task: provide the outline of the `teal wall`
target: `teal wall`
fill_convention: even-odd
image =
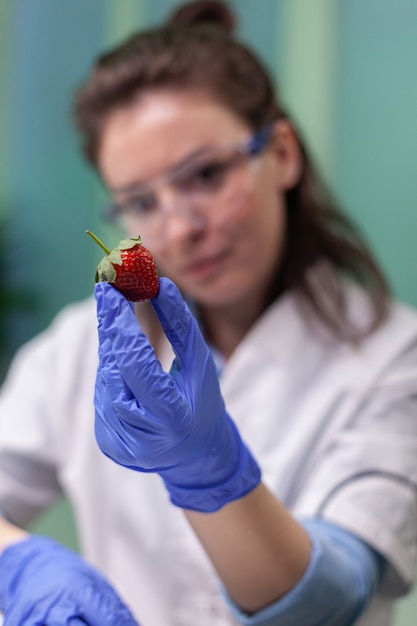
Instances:
[[[414,174],[417,153],[417,81],[415,77],[417,6],[416,0],[260,0],[234,0],[240,12],[240,35],[255,47],[279,81],[283,99],[294,114],[337,197],[367,235],[389,277],[396,294],[403,300],[417,305],[417,282],[415,278],[414,242],[417,231],[417,212],[413,210],[417,196],[417,178]],[[140,25],[156,25],[176,3],[172,0],[96,0],[61,3],[53,0],[2,0],[0,11],[0,69],[2,73],[0,109],[0,211],[11,216],[13,250],[10,274],[14,281],[31,287],[38,299],[30,315],[16,321],[11,338],[11,349],[44,327],[62,305],[91,293],[94,267],[101,254],[83,232],[89,227],[108,239],[113,237],[98,218],[104,194],[94,174],[82,162],[71,120],[71,97],[97,53]]]
[[[382,262],[398,297],[417,305],[417,91],[417,2],[413,0],[350,0],[341,3],[338,23],[339,35],[337,43],[338,69],[334,90],[336,116],[335,123],[336,161],[335,170],[336,188],[349,211],[367,234]]]
[[[253,45],[279,81],[283,99],[298,122],[336,196],[370,241],[398,297],[417,306],[416,246],[417,226],[417,73],[417,1],[411,0],[237,0],[231,3],[240,11],[240,36]],[[30,313],[17,318],[10,334],[10,351],[45,326],[62,305],[91,294],[94,270],[101,253],[83,233],[89,227],[111,243],[112,233],[100,222],[99,211],[104,195],[94,174],[82,163],[71,121],[71,95],[99,51],[140,26],[157,24],[176,3],[172,0],[72,0],[66,3],[53,0],[2,0],[0,7],[0,213],[6,213],[12,222],[11,279],[37,294],[37,303]],[[75,548],[77,543],[68,505],[64,501],[34,527],[36,531],[49,532]],[[412,625],[417,604],[414,597],[400,604],[397,624]]]

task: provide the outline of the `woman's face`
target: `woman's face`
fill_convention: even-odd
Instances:
[[[255,160],[236,166],[229,184],[234,194],[221,194],[214,185],[212,200],[198,207],[198,219],[193,218],[193,196],[183,195],[181,187],[168,183],[159,185],[155,194],[158,201],[159,237],[152,236],[147,220],[139,215],[130,216],[126,222],[127,235],[133,236],[141,235],[143,243],[151,250],[162,275],[168,276],[186,293],[204,307],[225,307],[243,304],[249,298],[262,301],[283,251],[286,229],[284,191],[289,185],[285,174],[288,160],[275,137],[267,149]],[[252,133],[242,120],[208,96],[192,92],[155,91],[147,94],[134,104],[111,114],[104,128],[99,154],[99,167],[105,182],[113,194],[119,197],[129,188],[149,188],[150,182],[181,164],[188,164],[219,151],[233,155],[233,147],[249,139]],[[240,189],[234,189],[238,180]]]

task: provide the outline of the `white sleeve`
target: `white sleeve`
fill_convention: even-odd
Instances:
[[[30,341],[17,352],[0,391],[0,514],[13,523],[24,527],[61,495],[60,471],[65,462],[71,442],[71,431],[76,427],[78,407],[74,402],[83,403],[78,397],[82,392],[80,381],[86,378],[84,362],[95,358],[86,339],[91,333],[96,334],[90,320],[95,320],[84,304],[76,304],[66,308],[57,317],[49,328]]]
[[[377,384],[366,394],[349,426],[335,436],[310,473],[298,500],[296,509],[298,515],[319,516],[345,528],[364,540],[387,559],[388,565],[381,589],[384,593],[394,596],[400,595],[409,590],[415,576],[417,557],[417,347],[414,343],[387,367]]]
[[[30,342],[18,352],[11,365],[0,394],[0,511],[3,516],[20,526],[24,526],[59,495],[59,490],[54,469],[53,451],[54,445],[47,424],[47,415],[50,410],[47,391],[50,368],[48,361],[48,347],[43,345],[43,341],[38,340]]]

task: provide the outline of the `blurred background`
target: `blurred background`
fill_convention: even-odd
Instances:
[[[98,179],[82,160],[72,123],[71,108],[73,94],[98,54],[138,28],[159,24],[176,5],[176,0],[72,0],[66,3],[53,0],[0,0],[0,273],[0,343],[1,375],[19,345],[43,329],[64,304],[92,295],[95,267],[102,254],[84,232],[89,227],[112,247],[119,237],[101,222],[100,210],[106,197]],[[365,234],[387,275],[395,295],[403,301],[417,307],[417,34],[417,0],[230,0],[239,17],[238,35],[256,49],[277,81],[283,101],[298,124],[336,198]],[[38,531],[49,533],[70,546],[78,547],[68,506],[64,501],[34,527]],[[414,596],[398,604],[398,626],[410,626],[415,623],[417,601]]]

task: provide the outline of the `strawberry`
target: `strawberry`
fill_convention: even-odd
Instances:
[[[104,281],[110,283],[120,291],[129,301],[136,302],[148,301],[158,293],[159,283],[155,262],[149,250],[142,245],[140,237],[121,240],[117,246],[111,251],[88,229],[87,232],[105,252],[106,256],[102,260],[97,267],[95,278],[96,282]]]

